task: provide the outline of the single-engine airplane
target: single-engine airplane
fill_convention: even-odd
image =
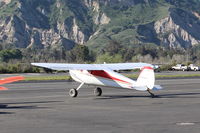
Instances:
[[[153,90],[159,90],[163,88],[159,85],[154,85],[155,81],[155,76],[154,72],[153,65],[145,63],[122,63],[102,64],[74,64],[54,63],[30,63],[35,66],[51,69],[54,70],[69,70],[69,72],[72,78],[76,81],[82,83],[75,89],[70,89],[69,94],[72,97],[76,97],[78,94],[78,90],[85,84],[97,86],[105,86],[117,88],[135,89],[136,90],[142,91],[146,91],[150,93],[153,98],[154,94],[150,91]],[[131,70],[133,69],[141,69],[140,75],[139,76],[136,81],[122,75],[115,71],[122,70]],[[101,96],[102,94],[102,88],[98,87],[94,90],[94,94],[97,96]]]
[[[4,78],[0,79],[0,85],[1,85],[14,82],[22,80],[24,80],[24,77],[20,76],[16,76],[12,77]],[[2,87],[0,87],[0,90],[8,90],[8,88]]]

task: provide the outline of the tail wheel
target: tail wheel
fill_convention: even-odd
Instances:
[[[79,92],[75,89],[70,89],[69,94],[71,97],[77,97],[78,93]]]
[[[97,96],[101,96],[102,94],[102,89],[98,87],[95,89],[94,90],[94,95]]]

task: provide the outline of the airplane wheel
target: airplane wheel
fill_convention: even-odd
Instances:
[[[79,92],[75,89],[70,89],[69,94],[71,97],[77,97],[78,93]]]
[[[94,92],[95,96],[101,96],[102,94],[102,89],[98,87],[95,89],[94,88]]]

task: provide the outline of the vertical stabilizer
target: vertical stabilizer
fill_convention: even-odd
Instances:
[[[154,87],[155,82],[155,78],[154,69],[151,67],[145,67],[143,68],[142,68],[141,72],[137,80],[136,84],[136,88],[140,90],[146,91],[148,89],[153,89]]]

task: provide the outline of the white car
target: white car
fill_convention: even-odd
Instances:
[[[189,70],[195,71],[199,71],[200,68],[199,67],[194,65],[195,64],[190,64],[188,67]]]
[[[172,66],[172,68],[170,69],[175,70],[179,70],[184,71],[188,70],[188,67],[186,65],[182,64],[177,64],[176,66]]]

